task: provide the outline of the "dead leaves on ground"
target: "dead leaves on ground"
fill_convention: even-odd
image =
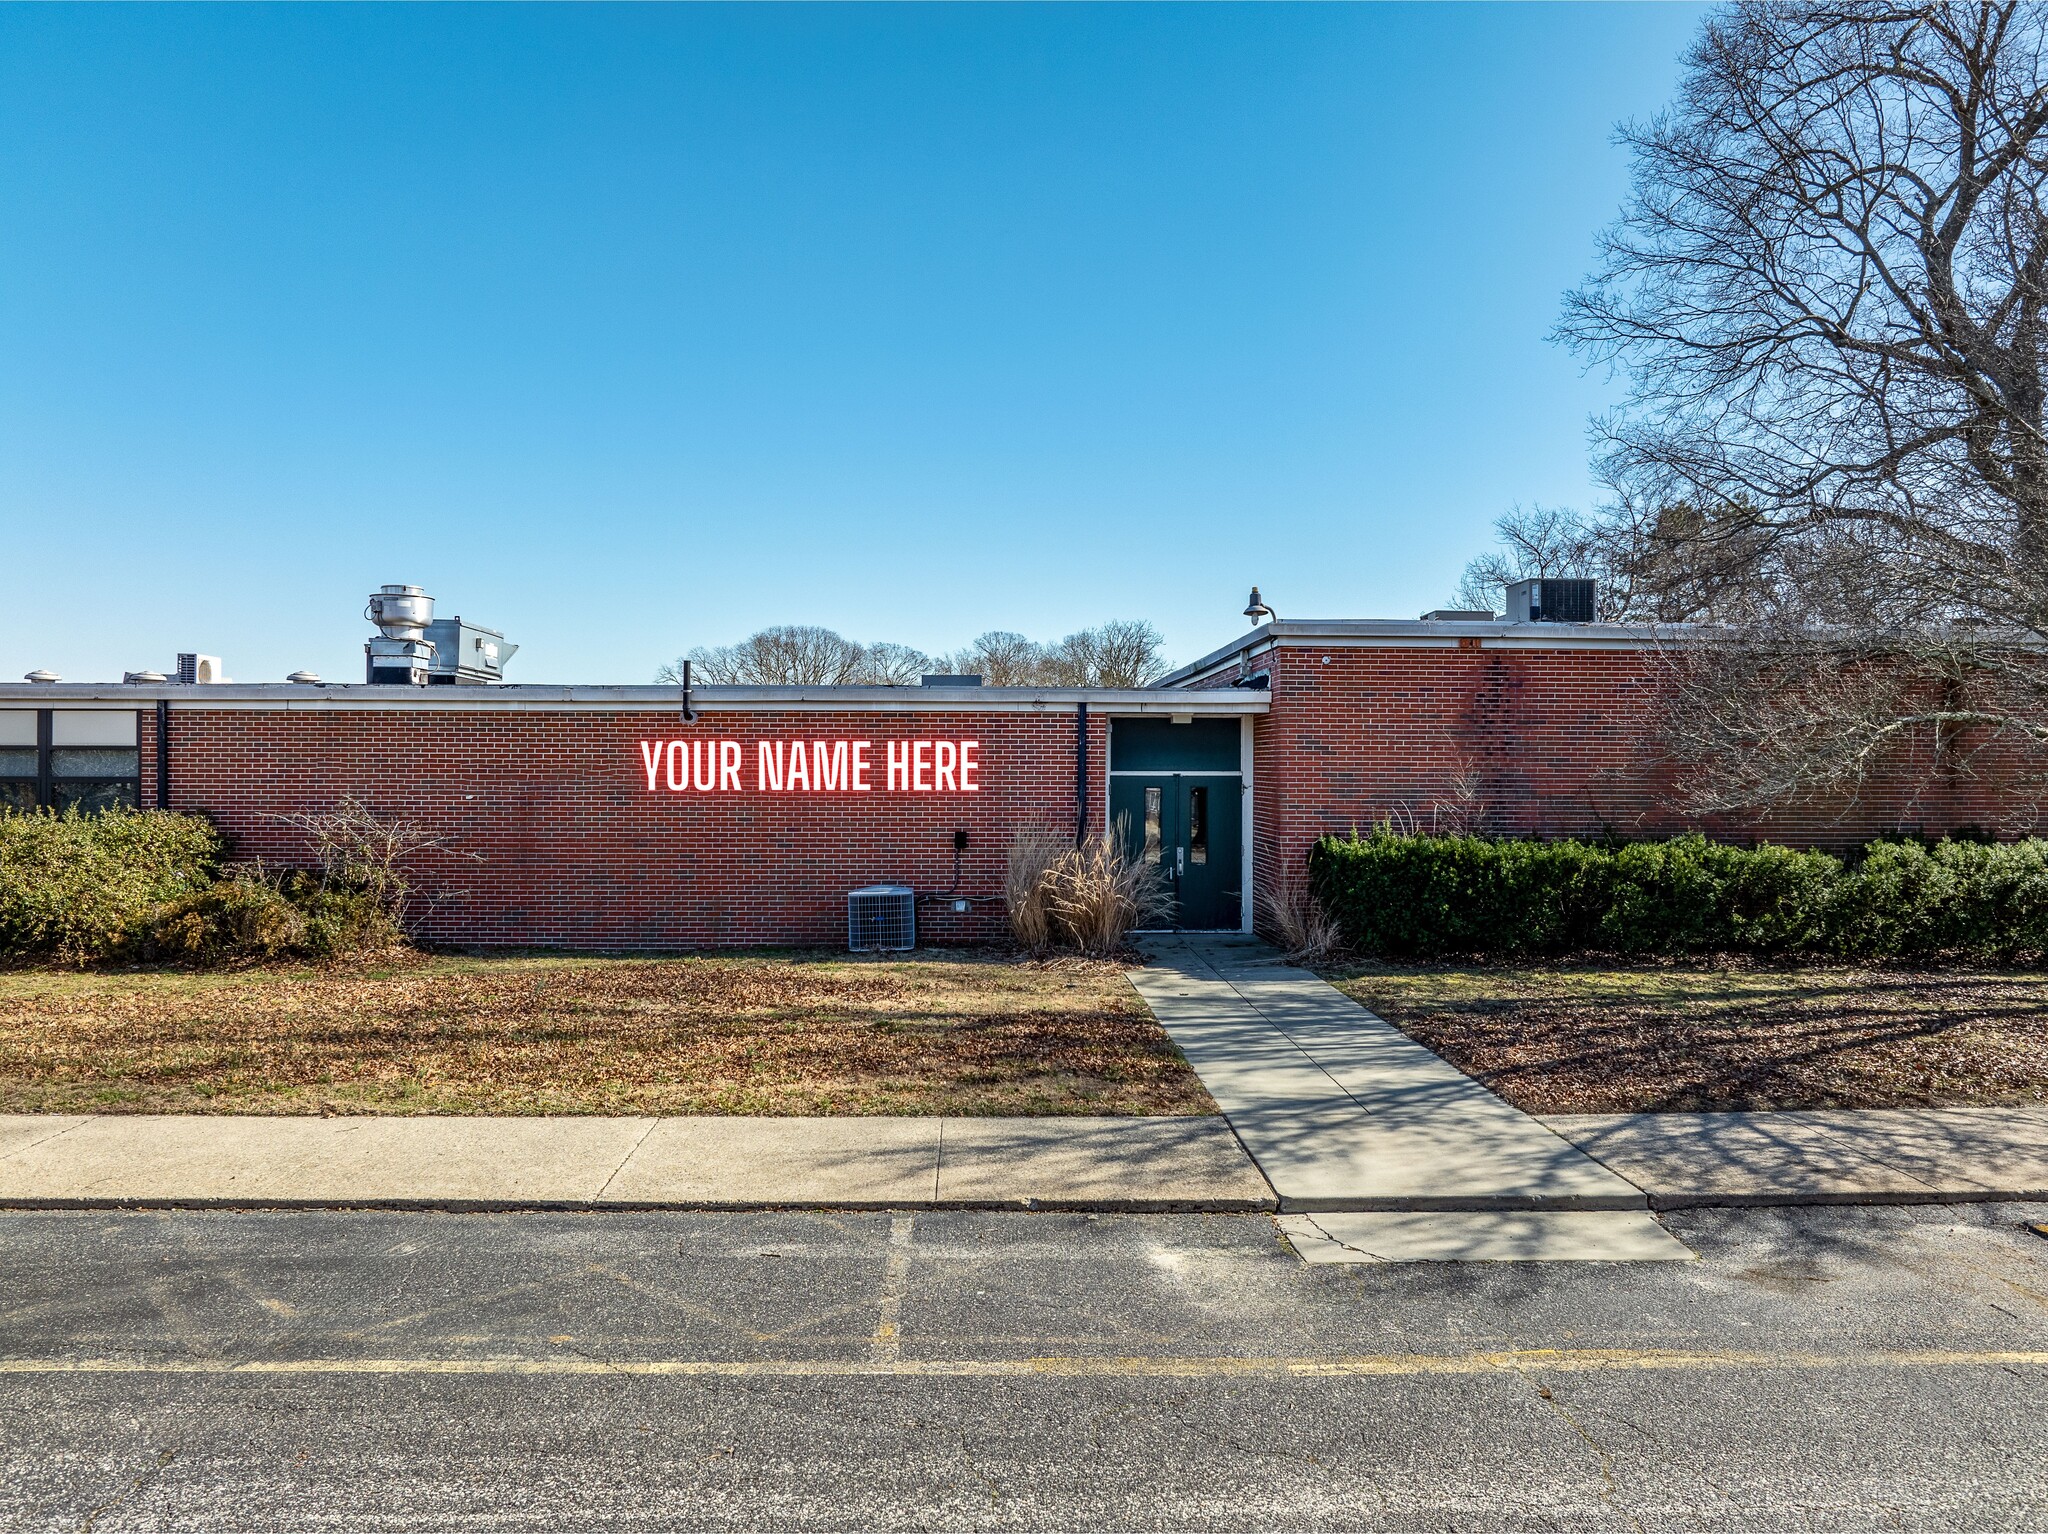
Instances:
[[[2017,972],[1635,966],[1616,967],[1380,969],[1339,981],[1349,993],[1527,1112],[1550,1113],[1888,1108],[2048,1102],[2048,976]]]
[[[817,957],[710,956],[671,960],[438,959],[366,970],[254,970],[231,974],[0,974],[0,1109],[11,1111],[802,1113],[1213,1112],[1207,1096],[1111,963],[936,959],[875,962]]]

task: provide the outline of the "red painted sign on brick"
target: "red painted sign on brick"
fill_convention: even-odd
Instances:
[[[719,793],[751,791],[763,793],[881,792],[892,793],[979,793],[980,741],[972,739],[915,738],[877,742],[869,739],[758,740],[749,772],[744,743],[737,739],[701,738],[639,741],[639,749],[648,791]],[[878,743],[884,755],[875,758]]]

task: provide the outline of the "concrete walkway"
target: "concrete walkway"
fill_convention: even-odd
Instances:
[[[84,1116],[0,1115],[0,1207],[191,1206],[487,1209],[641,1207],[1018,1208],[1116,1210],[1269,1210],[1276,1199],[1220,1118],[769,1118]]]
[[[1129,977],[1206,1085],[1279,1197],[1281,1227],[1307,1262],[1677,1260],[1691,1255],[1647,1211],[1705,1205],[1948,1202],[2048,1198],[2048,1109],[1574,1116],[1538,1119],[1525,1115],[1311,973],[1287,965],[1263,942],[1234,936],[1161,936],[1147,942],[1153,964]]]
[[[1542,1122],[1647,1193],[1652,1207],[1932,1203],[2048,1199],[2048,1107],[1558,1116]]]
[[[1629,1211],[1648,1207],[1643,1191],[1307,971],[1287,965],[1265,943],[1238,937],[1180,936],[1149,940],[1153,964],[1129,977],[1211,1093],[1288,1211]]]

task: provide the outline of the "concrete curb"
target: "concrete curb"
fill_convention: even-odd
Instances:
[[[2048,1202],[2048,1190],[1985,1189],[1981,1190],[1930,1190],[1925,1193],[1895,1192],[1856,1193],[1821,1190],[1746,1194],[1728,1193],[1650,1193],[1648,1206],[1657,1213],[1706,1208],[1897,1207],[2010,1202]]]
[[[607,1213],[692,1212],[713,1213],[786,1212],[915,1213],[956,1211],[1147,1214],[1247,1214],[1280,1212],[1275,1199],[1162,1200],[1158,1199],[1094,1199],[949,1200],[919,1203],[851,1200],[729,1201],[704,1200],[672,1201],[493,1199],[371,1197],[343,1199],[291,1198],[126,1197],[0,1198],[0,1211],[108,1210],[365,1211],[471,1213]]]

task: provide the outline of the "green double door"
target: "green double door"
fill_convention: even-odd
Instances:
[[[1242,776],[1237,769],[1239,723],[1234,719],[1192,721],[1179,727],[1158,719],[1112,720],[1111,745],[1110,819],[1123,839],[1127,854],[1159,867],[1175,900],[1174,927],[1186,930],[1238,929],[1242,918]]]

